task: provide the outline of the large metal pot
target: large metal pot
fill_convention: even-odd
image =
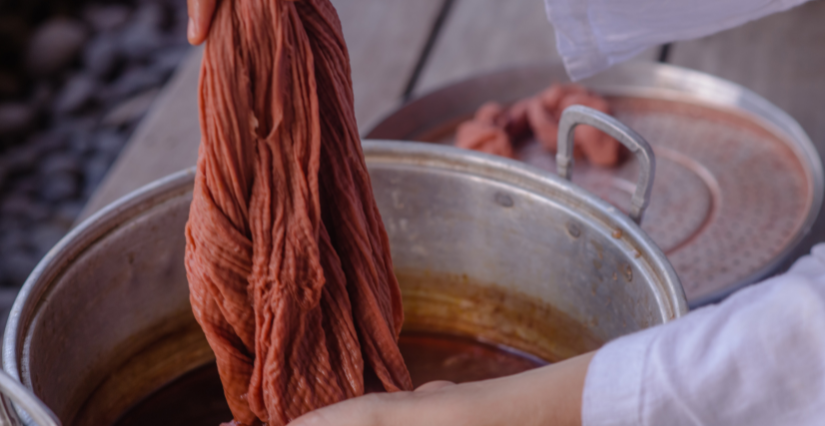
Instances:
[[[406,328],[466,335],[509,346],[552,361],[594,349],[604,341],[677,318],[687,311],[682,287],[665,257],[635,223],[619,211],[562,178],[504,159],[431,144],[366,141],[363,146],[376,198],[390,238],[394,263],[405,296]],[[131,406],[183,374],[213,360],[212,353],[191,313],[183,259],[184,231],[192,195],[193,169],[170,176],[132,193],[81,224],[46,255],[25,284],[12,309],[3,341],[3,370],[35,393],[64,424],[109,425]],[[653,158],[649,147],[637,135],[613,119],[580,108],[564,112],[560,133],[568,137],[577,123],[586,122],[604,128],[627,145],[637,156],[644,172],[634,200],[634,217],[640,220],[652,182]],[[35,412],[25,423],[57,424],[11,381],[0,380],[0,387],[13,390],[15,402]],[[565,138],[558,163],[568,165],[573,139]],[[16,421],[17,413],[9,409],[7,421]]]

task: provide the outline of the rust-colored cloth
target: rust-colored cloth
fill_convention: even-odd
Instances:
[[[194,193],[187,230],[186,265],[193,311],[214,351],[225,394],[237,424],[281,426],[310,410],[363,394],[365,376],[377,377],[387,392],[413,387],[397,343],[403,319],[400,291],[393,272],[388,239],[375,203],[355,121],[348,55],[337,15],[329,0],[234,0],[219,2],[205,50],[200,81],[200,116],[202,135]]]
[[[456,146],[461,148],[475,150],[505,157],[513,157],[513,151],[510,139],[504,128],[506,123],[506,114],[499,104],[490,102],[480,107],[473,119],[459,125],[456,138]]]
[[[516,102],[508,110],[493,102],[485,104],[479,109],[473,118],[459,125],[456,136],[456,146],[509,157],[513,157],[513,145],[533,135],[549,152],[557,151],[558,125],[563,110],[572,105],[584,105],[608,114],[611,112],[608,102],[577,84],[555,84],[535,96]],[[575,129],[574,142],[574,155],[586,158],[592,163],[601,166],[612,166],[618,164],[622,157],[622,148],[619,142],[598,129],[585,125],[580,125]]]

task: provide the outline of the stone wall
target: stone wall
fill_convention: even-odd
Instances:
[[[140,0],[102,3],[98,1],[3,0],[0,4],[0,288],[15,289],[20,286],[41,257],[69,230],[85,203],[102,179],[164,83],[190,48],[185,39],[187,18],[185,0]]]

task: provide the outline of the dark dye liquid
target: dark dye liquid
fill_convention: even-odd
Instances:
[[[434,380],[447,380],[459,383],[495,378],[515,374],[541,366],[546,363],[532,357],[508,349],[482,343],[472,339],[425,333],[403,333],[398,343],[416,387]],[[232,419],[232,415],[225,401],[221,384],[215,364],[209,364],[193,371],[174,381],[129,410],[115,425],[120,426],[165,426],[194,425],[217,426]]]

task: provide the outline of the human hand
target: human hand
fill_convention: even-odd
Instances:
[[[211,25],[216,7],[217,0],[187,0],[189,20],[187,32],[187,37],[189,42],[194,45],[200,44],[205,40]]]
[[[579,426],[581,422],[581,400],[587,368],[594,353],[590,353],[566,361],[516,375],[497,379],[455,385],[448,382],[433,382],[423,385],[413,392],[406,392],[371,394],[332,405],[309,413],[292,422],[290,426],[496,426],[516,424],[526,426]]]

